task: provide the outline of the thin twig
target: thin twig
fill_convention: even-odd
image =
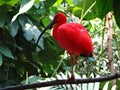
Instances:
[[[104,27],[99,30],[95,32],[91,35],[91,37],[95,36],[95,35],[104,30],[105,30],[106,27]]]
[[[106,47],[100,54],[97,58],[96,60],[97,60],[104,54],[107,49]]]
[[[0,90],[21,90],[28,89],[37,88],[50,86],[61,85],[65,84],[65,83],[66,79],[62,80],[57,80],[42,82],[36,83],[24,85],[12,86],[4,88],[1,88]],[[74,80],[70,80],[66,82],[66,84],[78,84],[87,83],[91,83],[100,82],[107,81],[115,79],[120,78],[120,73],[114,73],[112,74],[111,74],[107,76],[100,77],[96,78],[92,78],[80,79],[76,79],[76,83]]]
[[[81,15],[80,22],[80,24],[83,19],[87,14],[94,6],[96,4],[96,0],[85,12],[84,14],[83,14],[85,6],[83,3],[83,10]],[[84,2],[85,4],[85,1]]]

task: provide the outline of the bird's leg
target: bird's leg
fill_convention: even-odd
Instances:
[[[74,65],[76,65],[78,60],[79,55],[77,55],[75,56]]]
[[[71,69],[71,77],[66,80],[65,83],[66,85],[67,81],[72,80],[74,80],[75,83],[76,81],[74,74],[74,65],[78,63],[77,62],[79,55],[73,56],[75,55],[70,55],[70,59]],[[70,84],[71,90],[73,90],[73,88],[72,84]]]
[[[72,79],[76,82],[74,74],[74,67],[77,63],[77,62],[79,55],[77,55],[74,57],[75,56],[71,57],[70,61],[71,63],[71,79]]]
[[[75,80],[73,66],[74,68],[74,60],[72,56],[73,55],[70,55],[70,59],[71,69],[71,77],[69,78],[65,81],[65,86],[67,82],[67,81],[72,80],[76,81]],[[72,84],[70,84],[71,90],[73,90],[73,88]]]
[[[75,56],[70,54],[70,58],[71,70],[71,77],[67,79],[65,83],[69,80],[74,80],[76,82],[74,74],[74,65],[78,64],[77,63],[77,62],[79,55],[75,55]]]
[[[75,82],[74,70],[75,60],[74,62],[73,56],[70,60],[71,66],[71,77],[68,79],[73,79]]]
[[[66,85],[67,81],[72,80],[74,80],[74,71],[73,73],[74,69],[73,71],[74,63],[73,65],[74,61],[73,58],[70,54],[70,58],[71,70],[71,77],[66,80],[65,83]]]

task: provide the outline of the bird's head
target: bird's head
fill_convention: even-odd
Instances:
[[[54,17],[54,18],[51,22],[46,28],[46,29],[50,29],[56,24],[60,25],[66,23],[66,15],[61,12],[58,12]]]
[[[66,23],[66,15],[60,12],[58,12],[55,16],[53,20],[53,22],[56,22],[56,24],[62,24]]]
[[[54,17],[54,18],[48,26],[46,27],[45,28],[41,33],[39,37],[38,36],[37,45],[39,41],[39,40],[43,34],[44,34],[46,30],[51,29],[52,29],[54,25],[60,25],[66,23],[66,15],[61,12],[58,12]]]

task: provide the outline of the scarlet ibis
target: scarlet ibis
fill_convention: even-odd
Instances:
[[[64,14],[60,12],[58,12],[55,16],[53,20],[45,29],[40,36],[38,40],[39,42],[39,40],[42,35],[47,29],[51,29],[53,26],[53,36],[54,38],[61,47],[67,51],[70,56],[70,61],[72,69],[71,70],[71,77],[68,79],[73,79],[75,80],[73,72],[73,68],[74,66],[77,62],[78,58],[80,55],[86,57],[92,57],[93,55],[93,49],[94,51],[92,41],[89,33],[88,32],[81,24],[72,22],[73,23],[68,23],[66,22],[66,18],[65,14]]]

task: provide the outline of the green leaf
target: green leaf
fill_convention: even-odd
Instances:
[[[120,7],[119,3],[120,5],[120,0],[113,0],[113,9],[116,22],[119,28],[120,28]]]
[[[104,18],[106,14],[110,11],[112,11],[112,6],[113,0],[112,1],[110,0],[95,0],[97,1],[93,0],[83,0],[77,1],[79,3],[77,3],[76,4],[76,0],[75,1],[75,3],[73,0],[74,5],[75,6],[71,8],[70,11],[71,13],[71,10],[73,14],[79,18],[81,18],[81,17],[85,19],[89,19],[87,20],[92,19],[97,17],[100,18]],[[69,11],[70,6],[68,9]],[[90,10],[87,9],[91,8],[90,9]],[[77,6],[77,10],[76,8]],[[85,17],[84,15],[85,13]]]
[[[18,32],[19,24],[17,20],[15,21],[11,24],[10,25],[10,33],[13,37],[16,36],[17,32]]]
[[[41,32],[39,30],[32,22],[29,18],[24,15],[20,15],[19,18],[19,22],[22,27],[23,33],[24,31],[24,36],[27,41],[29,41],[33,39],[35,42],[36,43],[39,36]],[[43,38],[41,38],[38,43],[39,47],[40,46],[43,50],[44,48]]]
[[[75,6],[74,7],[72,7],[72,12],[75,16],[77,16],[78,18],[81,18],[81,17],[86,19],[92,19],[92,18],[95,18],[97,13],[96,13],[96,6],[95,6],[95,3],[96,3],[95,0],[81,0],[81,1],[77,1],[77,2],[75,2],[73,1],[73,3],[75,3]],[[83,17],[84,14],[86,15]],[[90,10],[88,10],[90,8]],[[78,3],[77,3],[78,2]],[[68,10],[69,10],[69,9]],[[71,10],[70,10],[71,11]],[[88,11],[87,10],[88,10]],[[87,11],[87,12],[86,11]],[[86,14],[85,13],[86,13]]]
[[[22,0],[21,3],[20,9],[19,10],[19,14],[25,13],[26,12],[33,6],[34,2],[34,0]]]
[[[84,0],[72,0],[73,4],[76,5]]]
[[[104,85],[108,82],[101,82],[99,88],[101,90],[103,90]]]
[[[70,71],[71,69],[71,67],[65,66],[62,67],[67,71]]]
[[[25,39],[29,41],[32,40],[33,35],[32,32],[33,25],[29,18],[28,18],[24,15],[20,15],[19,18],[19,22],[22,27],[22,31],[23,29]]]
[[[59,6],[62,2],[64,0],[57,0],[55,3],[56,6]]]
[[[117,89],[117,85],[112,86],[112,89],[110,90],[120,90],[118,89]]]
[[[10,7],[7,5],[3,5],[1,6],[0,7],[0,27],[3,27],[5,23],[7,15],[6,17],[6,14],[7,12]]]
[[[0,14],[0,27],[3,27],[5,23],[6,19],[6,17],[5,13],[1,13],[3,14]]]
[[[9,5],[13,6],[20,1],[18,0],[0,0],[0,5],[6,4]]]
[[[94,86],[94,90],[99,90],[100,82],[96,82]]]
[[[44,18],[42,20],[42,24],[43,22],[44,26],[47,26],[51,21],[49,17]]]
[[[88,57],[88,60],[91,62],[95,61],[95,58],[93,57]]]
[[[112,5],[114,0],[96,0],[97,2],[96,3],[96,7],[97,17],[101,18],[101,20],[104,16],[105,18],[105,16],[108,12],[112,11],[113,7]],[[119,10],[118,7],[117,9]],[[116,0],[115,1],[116,3]]]
[[[117,86],[117,90],[120,90],[120,79],[117,79],[116,82]]]
[[[72,11],[72,13],[76,16],[80,18],[82,12],[82,8],[81,8],[77,6],[75,6]]]
[[[67,1],[69,5],[73,5],[73,1],[71,0],[67,0]]]
[[[33,26],[30,24],[26,24],[24,28],[23,27],[24,31],[24,37],[27,38],[25,39],[29,41],[32,40],[33,35],[32,30],[33,32]]]
[[[41,78],[38,76],[31,76],[27,78],[27,81],[30,85],[30,83],[38,83],[36,82],[41,81]],[[26,80],[25,80],[20,83],[25,84],[26,84]]]
[[[3,61],[2,60],[2,56],[0,52],[0,67],[2,65]]]
[[[33,6],[34,2],[34,0],[22,0],[21,3],[19,11],[12,19],[11,21],[14,22],[16,20],[17,16],[26,12]]]
[[[109,82],[106,82],[103,88],[103,90],[108,90]]]
[[[43,66],[44,72],[46,72],[50,74],[53,74],[54,70],[53,65],[47,64],[49,65],[45,64]]]
[[[11,52],[8,47],[1,45],[0,46],[0,53],[4,54],[3,55],[12,59],[14,59],[14,58]]]
[[[56,1],[57,0],[45,0],[44,3],[46,8],[48,8],[52,6]]]
[[[26,16],[24,15],[20,15],[19,18],[19,22],[23,29],[25,27],[25,25],[28,21]],[[25,30],[23,30],[23,31],[24,31]]]

